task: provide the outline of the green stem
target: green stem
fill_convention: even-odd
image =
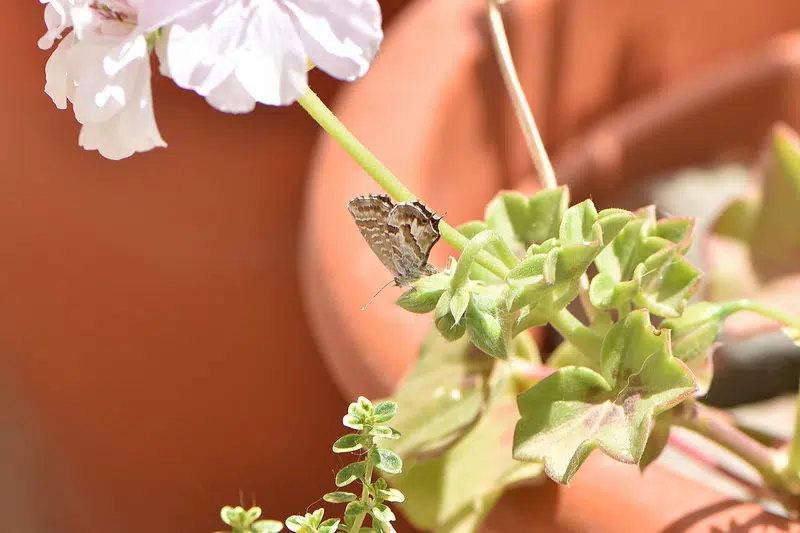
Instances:
[[[368,461],[365,471],[365,480],[362,486],[361,502],[364,506],[364,508],[369,508],[369,485],[371,484],[371,480],[373,469],[373,465],[371,461]],[[360,530],[367,513],[363,512],[358,515],[351,526],[350,531],[355,532],[361,531]]]
[[[729,423],[721,419],[705,406],[691,398],[686,400],[671,411],[673,423],[691,430],[701,435],[738,456],[756,469],[770,488],[779,490],[785,488],[786,482],[778,470],[775,451],[763,445]]]
[[[378,184],[382,188],[398,201],[405,202],[416,199],[410,190],[373,154],[352,134],[310,88],[307,88],[305,93],[297,101],[319,125],[323,127],[345,150]]]
[[[570,312],[566,308],[547,318],[550,325],[568,342],[574,346],[585,355],[594,361],[599,361],[601,352],[602,338],[583,324]]]
[[[748,311],[756,313],[765,317],[773,319],[785,325],[794,329],[800,330],[800,317],[782,310],[771,307],[758,301],[747,299],[742,299],[721,304],[723,316],[726,317],[735,312],[740,311]]]
[[[738,311],[750,311],[774,320],[796,330],[800,331],[800,317],[776,308],[771,307],[758,301],[747,299],[742,299],[721,304],[722,316],[726,317]],[[800,395],[798,395],[798,408],[795,423],[794,434],[788,452],[788,458],[787,469],[795,478],[800,477]]]
[[[373,154],[352,134],[309,87],[297,101],[319,125],[323,127],[366,172],[371,176],[374,181],[397,201],[406,202],[416,200],[415,195]],[[444,221],[440,221],[439,226],[440,233],[443,239],[455,248],[462,252],[470,240]],[[485,252],[481,252],[476,259],[480,264],[499,277],[504,278],[508,271],[502,261]]]

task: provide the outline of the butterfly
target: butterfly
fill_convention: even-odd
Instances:
[[[394,275],[394,281],[397,286],[408,286],[424,275],[437,274],[438,270],[427,262],[432,248],[441,237],[438,227],[440,218],[419,201],[396,203],[387,195],[372,195],[353,198],[348,204],[348,209],[362,235],[378,258]]]

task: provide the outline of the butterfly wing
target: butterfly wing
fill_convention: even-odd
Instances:
[[[408,203],[399,204],[392,209],[387,220],[387,229],[391,232],[390,239],[393,258],[395,262],[398,280],[402,285],[414,281],[424,274],[431,274],[436,272],[435,268],[427,264],[431,249],[441,237],[438,229],[439,219],[421,202],[416,201]]]
[[[357,197],[348,203],[348,209],[353,217],[360,232],[374,253],[393,275],[397,276],[398,272],[395,263],[387,225],[388,217],[395,205],[391,198],[385,195],[375,195],[371,196]]]

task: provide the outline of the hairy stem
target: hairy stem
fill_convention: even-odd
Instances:
[[[297,101],[319,125],[326,130],[353,159],[356,163],[364,169],[374,181],[397,201],[405,202],[415,200],[416,196],[374,155],[356,138],[309,87]],[[439,227],[442,238],[458,250],[463,251],[469,240],[446,222],[440,220]],[[509,272],[501,260],[485,252],[481,252],[477,258],[477,262],[502,279]]]

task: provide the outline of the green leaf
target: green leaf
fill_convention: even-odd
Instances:
[[[646,311],[634,311],[612,327],[603,342],[601,373],[582,367],[568,367],[560,369],[521,394],[518,399],[521,420],[517,423],[514,439],[514,458],[525,461],[543,461],[546,474],[557,482],[568,483],[588,455],[597,448],[618,461],[635,464],[641,459],[654,417],[689,396],[696,388],[692,374],[684,364],[670,354],[669,332],[653,330]]]
[[[377,448],[378,461],[376,462],[375,467],[380,470],[389,474],[399,474],[402,470],[402,460],[396,453],[391,450],[383,448]]]
[[[335,492],[328,493],[323,496],[323,500],[329,503],[345,503],[353,501],[358,498],[355,494],[348,492],[339,491]]]
[[[600,309],[621,309],[635,297],[639,289],[639,285],[638,281],[617,282],[611,275],[601,272],[594,276],[590,283],[589,297],[592,305]]]
[[[345,453],[357,450],[363,447],[362,438],[360,434],[348,434],[337,439],[332,448],[335,453]]]
[[[331,518],[326,520],[319,525],[318,529],[319,533],[335,533],[339,527],[340,519]]]
[[[613,241],[596,256],[595,263],[599,272],[607,274],[614,280],[618,282],[631,280],[636,266],[644,260],[649,255],[646,243],[647,238],[654,225],[650,220],[639,218],[634,218],[626,224]]]
[[[363,479],[365,475],[365,470],[366,464],[362,461],[360,462],[352,463],[345,466],[337,472],[335,480],[336,486],[341,487],[348,485],[357,479]]]
[[[403,475],[391,477],[391,484],[402,490],[406,497],[403,507],[404,515],[417,529],[447,533],[475,531],[485,516],[492,508],[508,484],[540,478],[542,470],[541,466],[515,462],[510,455],[510,434],[518,417],[515,403],[516,389],[508,365],[498,365],[496,376],[484,415],[470,431],[442,455],[405,463]]]
[[[559,239],[560,243],[566,245],[573,244],[584,245],[588,243],[601,243],[602,235],[602,231],[600,226],[595,223],[598,221],[598,214],[592,201],[588,199],[569,208],[563,217],[559,231]]]
[[[430,331],[421,345],[419,358],[392,398],[398,405],[398,412],[391,424],[405,434],[402,439],[390,443],[392,448],[403,457],[412,457],[418,454],[429,455],[458,439],[469,426],[475,422],[485,402],[487,393],[486,384],[494,365],[494,360],[485,356],[472,346],[466,337],[453,342],[446,341],[435,331]]]
[[[443,337],[449,341],[455,341],[460,339],[466,331],[466,324],[460,320],[457,324],[451,312],[450,305],[452,297],[452,291],[448,289],[442,295],[437,304],[434,315],[434,324]]]
[[[292,515],[286,519],[285,523],[287,528],[291,531],[296,533],[301,531],[308,532],[313,531],[306,526],[306,519],[302,516],[296,515]]]
[[[518,193],[501,193],[487,205],[486,218],[489,227],[501,235],[514,251],[518,253],[534,243],[540,243],[557,236],[561,220],[569,205],[569,192],[567,187],[561,187],[541,191],[528,198]]]
[[[251,531],[255,533],[277,533],[281,531],[284,526],[281,522],[274,520],[259,520],[250,525]]]
[[[482,221],[470,221],[456,228],[460,233],[469,239],[471,239],[488,228],[487,224]],[[496,282],[498,278],[497,276],[479,264],[473,263],[470,274],[470,279],[482,280],[486,282]],[[451,267],[450,272],[454,271]]]
[[[634,216],[632,212],[622,209],[610,208],[602,210],[598,214],[598,222],[602,231],[602,242],[606,244],[610,243],[616,236]]]
[[[724,320],[729,314],[723,306],[708,302],[701,302],[688,307],[679,318],[667,319],[662,322],[661,328],[671,330],[671,342],[673,355],[683,361],[695,374],[699,386],[698,395],[704,395],[708,390],[713,374],[713,352]]]
[[[324,516],[324,508],[318,508],[311,514],[306,513],[306,522],[311,525],[315,528],[317,528],[321,525],[322,519]],[[371,407],[368,400],[363,397],[359,397],[359,404],[366,408]],[[366,403],[361,401],[366,400]]]
[[[373,423],[385,423],[392,419],[396,414],[398,407],[396,403],[392,401],[382,401],[374,408],[373,417]]]
[[[463,235],[469,239],[486,230],[488,226],[485,222],[476,220],[465,223],[460,226],[456,229]]]
[[[716,219],[709,230],[713,234],[718,236],[727,237],[739,241],[748,241],[756,219],[760,210],[760,200],[752,198],[737,198],[730,201]]]
[[[241,507],[224,506],[221,510],[220,515],[222,521],[232,527],[244,525],[244,509]]]
[[[800,207],[800,139],[795,131],[783,123],[774,127],[770,144],[762,159],[761,174],[761,205],[749,237],[749,244],[753,266],[760,279],[766,282],[788,275],[797,273],[800,269],[800,224],[796,223]]]
[[[385,522],[390,522],[395,520],[396,518],[394,514],[389,507],[384,504],[379,504],[372,508],[370,513],[373,517],[380,521]]]
[[[550,251],[547,256],[554,256],[552,274],[548,275],[547,270],[545,273],[547,281],[551,283],[563,283],[578,279],[584,274],[601,250],[601,245],[598,240],[594,243],[569,245],[561,246]]]
[[[470,301],[466,314],[466,326],[470,341],[483,352],[504,361],[508,358],[507,346],[507,340],[510,340],[510,326],[506,328],[497,315],[481,309],[476,301],[479,298],[473,297]]]
[[[392,502],[402,502],[406,499],[403,494],[400,490],[393,488],[388,488],[386,489],[382,489],[378,491],[378,495],[382,500]]]
[[[358,500],[348,503],[344,513],[343,518],[344,523],[348,526],[352,525],[354,521],[358,516],[366,514],[368,510],[367,505]]]
[[[470,295],[467,289],[462,287],[456,290],[450,301],[450,311],[453,317],[455,324],[458,324],[463,316],[466,310],[470,300]]]
[[[667,240],[677,245],[680,253],[685,253],[691,245],[695,227],[695,219],[686,217],[672,217],[657,221],[654,235]]]
[[[362,430],[364,427],[359,418],[349,414],[343,417],[343,426],[356,430]]]
[[[676,317],[682,313],[688,299],[697,289],[701,272],[689,264],[679,254],[680,245],[672,245],[650,255],[644,262],[637,266],[634,275],[639,282],[640,289],[634,299],[635,303],[654,314],[665,317]]]
[[[400,433],[396,430],[390,427],[384,426],[374,426],[369,430],[368,435],[378,438],[392,439],[396,439],[400,438]]]
[[[247,524],[251,524],[256,521],[260,517],[262,513],[262,508],[255,506],[248,509],[245,513],[245,520]]]
[[[450,285],[450,274],[446,272],[441,272],[431,276],[423,277],[416,281],[413,288],[404,292],[394,301],[398,306],[410,312],[420,314],[424,314],[434,310],[441,296]]]
[[[671,413],[667,411],[655,417],[652,429],[639,464],[640,471],[644,472],[647,467],[660,456],[668,442],[671,424]]]

